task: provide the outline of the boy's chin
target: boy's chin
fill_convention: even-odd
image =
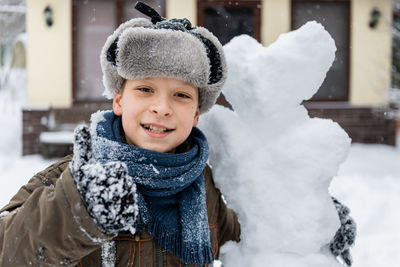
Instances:
[[[132,140],[128,137],[126,141],[129,145],[133,145],[139,147],[143,149],[149,150],[161,153],[176,153],[177,149],[177,148],[181,146],[181,144],[185,143],[186,137],[185,139],[181,138],[172,138],[161,140],[153,140],[146,138],[139,139],[139,138],[136,140]]]
[[[161,153],[175,153],[176,149],[176,146],[171,145],[167,145],[163,146],[164,145],[158,145],[144,144],[142,145],[138,145],[138,147],[149,150]]]

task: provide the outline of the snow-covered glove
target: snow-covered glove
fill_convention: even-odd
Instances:
[[[79,126],[75,129],[74,138],[73,158],[69,165],[70,170],[82,199],[91,217],[102,232],[110,235],[114,235],[121,231],[130,231],[133,235],[134,231],[134,225],[138,211],[137,203],[136,186],[132,179],[127,172],[127,166],[123,163],[116,161],[103,164],[95,161],[92,156],[91,142],[91,138],[89,130],[87,126]]]
[[[336,198],[332,197],[335,207],[338,213],[341,224],[333,239],[329,244],[330,250],[334,256],[342,258],[342,259],[346,265],[351,266],[352,264],[352,258],[350,254],[350,247],[354,244],[356,236],[356,224],[352,217],[349,215],[350,211],[348,207],[339,202]]]

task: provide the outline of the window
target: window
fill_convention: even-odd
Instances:
[[[135,2],[130,0],[73,0],[73,96],[74,103],[85,102],[106,101],[102,95],[104,88],[102,81],[102,74],[100,64],[100,52],[107,38],[116,28],[121,23],[135,17],[147,17],[134,9]],[[141,0],[156,9],[162,16],[165,14],[165,0]]]
[[[261,8],[261,1],[222,1],[198,0],[198,25],[203,26],[210,30],[220,41],[223,45],[229,42],[234,37],[241,34],[247,34],[260,41]]]
[[[336,57],[332,67],[329,71],[325,80],[321,87],[311,100],[322,101],[347,101],[349,93],[349,75],[350,21],[350,2],[347,0],[326,1],[321,0],[317,1],[309,0],[292,0],[292,29],[297,29],[308,21],[315,20],[323,25],[331,35],[335,41],[337,49],[336,53]]]

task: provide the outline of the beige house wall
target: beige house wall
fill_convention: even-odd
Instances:
[[[351,8],[351,50],[350,75],[350,100],[353,105],[360,106],[364,106],[388,104],[388,95],[391,82],[391,46],[392,0],[353,0]],[[382,12],[382,16],[378,25],[374,30],[369,27],[370,13],[375,6]]]
[[[261,34],[261,40],[264,46],[267,46],[274,42],[279,36],[281,34],[290,31],[291,27],[291,0],[262,0],[262,11]]]
[[[194,25],[198,24],[197,23],[197,0],[166,0],[166,17],[169,18],[186,18]]]
[[[27,14],[26,18],[27,28],[27,63],[28,95],[28,106],[33,107],[43,107],[47,106],[62,107],[69,107],[72,102],[72,73],[71,24],[71,0],[27,0]],[[48,4],[53,9],[53,25],[49,28],[45,22],[44,10]]]

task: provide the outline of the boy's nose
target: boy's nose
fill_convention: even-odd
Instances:
[[[172,109],[170,104],[168,100],[166,99],[157,99],[159,100],[155,101],[151,107],[151,112],[160,116],[167,117],[171,115],[172,113]]]

